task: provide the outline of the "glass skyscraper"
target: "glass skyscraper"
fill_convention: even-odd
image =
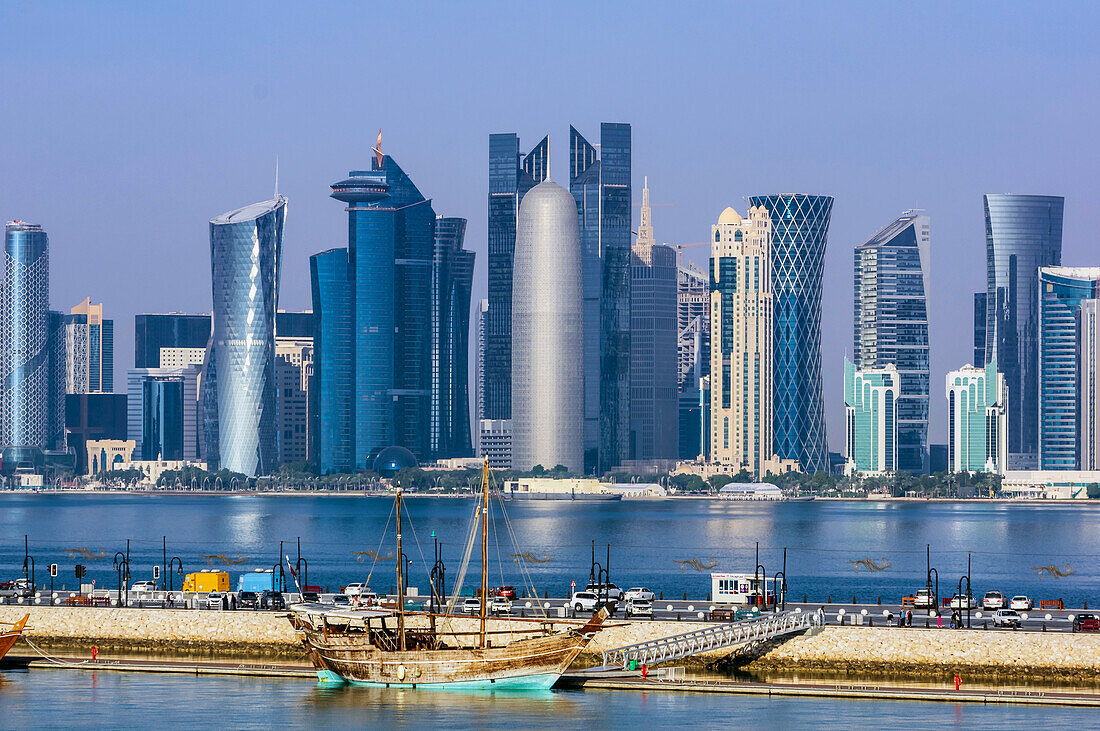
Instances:
[[[582,252],[584,317],[585,471],[597,469],[601,472],[618,465],[630,457],[630,388],[631,190],[631,126],[623,123],[601,123],[599,151],[570,125],[570,190],[577,204]]]
[[[1100,267],[1042,267],[1038,272],[1040,318],[1039,341],[1039,467],[1044,470],[1072,470],[1081,468],[1081,441],[1079,436],[1081,423],[1080,322],[1082,304],[1100,297]]]
[[[0,285],[0,447],[11,446],[47,448],[53,435],[50,415],[51,365],[54,361],[50,354],[52,340],[49,306],[49,267],[48,236],[41,226],[13,220],[5,226],[3,281]]]
[[[275,430],[275,316],[278,304],[286,197],[281,197],[248,206],[211,219],[210,238],[213,303],[212,332],[204,364],[204,456],[209,465],[251,476],[270,474],[277,468],[278,457]]]
[[[318,387],[314,434],[317,459],[323,472],[370,468],[379,452],[389,446],[403,446],[423,461],[432,457],[431,421],[434,259],[436,244],[436,216],[430,204],[392,157],[377,154],[369,171],[352,171],[347,179],[332,184],[332,197],[347,204],[349,249],[324,252],[313,257],[311,267],[315,323],[314,372]],[[351,394],[344,405],[344,393]]]
[[[829,468],[821,366],[821,303],[825,251],[833,197],[798,194],[750,196],[750,206],[764,206],[772,221],[771,257],[774,304],[774,429],[775,451],[780,459],[797,459],[803,472],[811,473]]]
[[[473,452],[469,416],[469,393],[468,380],[469,318],[475,253],[463,248],[467,220],[462,218],[440,216],[436,220],[435,250],[433,255],[431,366],[431,455],[436,458],[468,456]]]
[[[139,314],[135,316],[135,368],[157,368],[161,366],[160,355],[160,348],[206,348],[209,342],[211,323],[210,314],[200,314],[166,313],[168,314]]]
[[[987,263],[986,336],[985,363],[996,360],[1005,378],[1008,391],[1008,452],[1019,467],[1032,466],[1038,451],[1039,407],[1039,313],[1038,268],[1061,264],[1062,229],[1064,200],[1061,196],[1003,195],[984,195]]]
[[[83,302],[72,308],[69,315],[64,317],[64,342],[66,365],[66,393],[113,393],[113,320],[103,318],[103,304],[93,305],[87,297]]]
[[[512,355],[511,313],[513,277],[513,262],[518,212],[521,201],[528,190],[547,179],[549,172],[549,141],[547,135],[527,155],[521,155],[519,135],[509,133],[489,135],[488,194],[488,309],[486,313],[486,336],[484,360],[479,387],[483,409],[476,419],[510,419]]]
[[[901,382],[897,386],[897,422],[896,469],[913,473],[928,472],[927,443],[929,397],[929,339],[927,297],[930,279],[930,218],[910,210],[854,249],[854,365],[861,372],[894,364]]]

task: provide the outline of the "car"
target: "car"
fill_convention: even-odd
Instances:
[[[380,597],[372,591],[368,590],[359,595],[359,605],[362,607],[371,607],[378,606],[382,603]]]
[[[229,598],[224,592],[212,592],[207,595],[205,602],[208,609],[220,610],[223,609],[228,609],[229,603]]]
[[[13,580],[0,583],[0,597],[28,597],[33,595],[34,589],[30,584],[29,580],[25,578],[19,578]]]
[[[970,595],[964,595],[956,594],[950,599],[949,608],[954,609],[973,609],[977,608],[978,602]]]
[[[643,587],[635,587],[627,590],[622,596],[623,599],[627,601],[634,599],[639,599],[651,602],[655,600],[656,596],[653,592]]]
[[[1020,627],[1022,617],[1014,610],[1001,608],[996,610],[992,616],[993,623],[995,627]]]
[[[459,605],[459,611],[472,614],[480,614],[481,608],[481,603],[479,598],[475,597],[467,597],[462,600]]]
[[[306,590],[302,592],[302,602],[311,602],[313,603],[320,602],[320,592],[314,591]]]
[[[338,607],[349,607],[351,603],[350,597],[345,593],[340,594],[335,594],[332,599],[333,604]]]
[[[515,587],[508,585],[504,585],[490,592],[491,596],[503,597],[512,600],[517,599],[517,593]]]
[[[154,581],[138,581],[133,584],[130,589],[130,592],[135,594],[148,593],[157,591],[157,583]]]
[[[935,608],[937,603],[935,592],[925,588],[917,591],[914,596],[913,606],[916,608],[924,608],[928,609]]]
[[[635,616],[642,616],[653,617],[653,606],[651,600],[642,598],[635,597],[627,600],[625,613],[627,618]]]
[[[259,609],[260,596],[255,592],[246,590],[244,591],[240,591],[237,595],[237,601],[236,605],[238,609],[250,609],[254,610]]]
[[[617,607],[617,601],[613,599],[604,600],[601,596],[594,592],[586,591],[574,593],[570,599],[568,606],[577,612],[589,611],[594,613],[603,607],[607,607],[610,615],[614,615]]]
[[[512,606],[511,602],[506,596],[496,596],[491,599],[489,606],[490,613],[496,615],[503,615],[511,613]]]
[[[612,583],[603,584],[595,583],[589,583],[586,587],[584,591],[607,597],[608,599],[616,601],[623,599],[623,593],[621,589]]]
[[[263,610],[286,610],[286,602],[281,592],[266,590],[260,595],[259,608]]]
[[[1075,632],[1096,632],[1100,631],[1100,615],[1089,613],[1082,613],[1074,616],[1072,623],[1072,630]]]
[[[991,590],[984,595],[982,602],[982,608],[989,610],[996,610],[1006,608],[1008,603],[1004,594],[1001,591]]]
[[[1033,603],[1031,599],[1024,595],[1016,595],[1010,600],[1009,607],[1011,609],[1021,611],[1029,611],[1033,609]]]
[[[371,593],[372,590],[366,584],[360,583],[351,583],[346,586],[343,593],[349,596],[358,596],[364,593]]]

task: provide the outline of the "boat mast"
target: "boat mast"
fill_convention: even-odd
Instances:
[[[401,521],[401,498],[402,490],[399,486],[396,493],[396,516],[397,555],[396,559],[397,597],[398,632],[399,648],[402,652],[406,650],[406,639],[405,630],[403,572],[404,564],[404,557],[402,544]]]
[[[480,627],[480,647],[484,649],[486,645],[486,620],[488,597],[487,544],[487,520],[489,492],[488,473],[488,463],[487,458],[483,464],[483,491],[481,511],[482,512],[481,541],[482,566],[481,575]]]

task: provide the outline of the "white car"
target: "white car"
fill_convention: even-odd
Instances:
[[[481,606],[480,598],[470,597],[463,600],[460,605],[460,611],[472,614],[480,614]]]
[[[927,589],[920,589],[915,593],[913,606],[916,608],[924,608],[931,609],[936,607],[937,601],[934,591],[930,591]]]
[[[153,581],[138,581],[131,586],[130,593],[148,593],[157,591],[157,583]]]
[[[489,606],[490,613],[496,615],[503,615],[510,614],[512,607],[511,601],[506,597],[500,596],[496,596],[491,598]]]
[[[992,616],[994,627],[1019,627],[1021,624],[1021,617],[1014,609],[997,609]]]
[[[635,587],[627,590],[623,595],[623,599],[627,601],[635,599],[639,599],[651,602],[655,600],[655,593],[643,587]]]
[[[586,591],[574,593],[569,602],[569,606],[577,612],[586,611],[595,611],[599,598],[594,592]]]
[[[992,590],[986,593],[982,601],[983,608],[989,610],[996,610],[1006,608],[1008,602],[1004,594],[1000,591]]]
[[[224,609],[228,609],[228,597],[225,593],[219,592],[211,592],[206,599],[206,605],[208,609],[215,609],[219,610]]]
[[[962,595],[956,594],[951,599],[949,605],[951,609],[975,609],[978,605],[977,601],[970,595]]]
[[[1013,610],[1024,611],[1029,611],[1033,609],[1033,604],[1031,599],[1024,595],[1013,596],[1009,604],[1009,608]]]
[[[627,599],[626,608],[626,618],[637,616],[653,617],[653,608],[651,600],[639,598]]]
[[[622,600],[623,592],[619,587],[612,583],[605,584],[589,583],[586,587],[584,591],[588,593],[593,593],[599,595],[606,595],[608,599],[616,601]]]
[[[353,583],[346,586],[343,593],[349,596],[358,596],[364,593],[371,593],[371,589],[366,584],[360,583]]]

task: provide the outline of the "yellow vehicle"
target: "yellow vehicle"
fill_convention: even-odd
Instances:
[[[210,570],[204,570],[199,572],[188,574],[184,579],[183,592],[229,592],[229,576],[227,572]]]

